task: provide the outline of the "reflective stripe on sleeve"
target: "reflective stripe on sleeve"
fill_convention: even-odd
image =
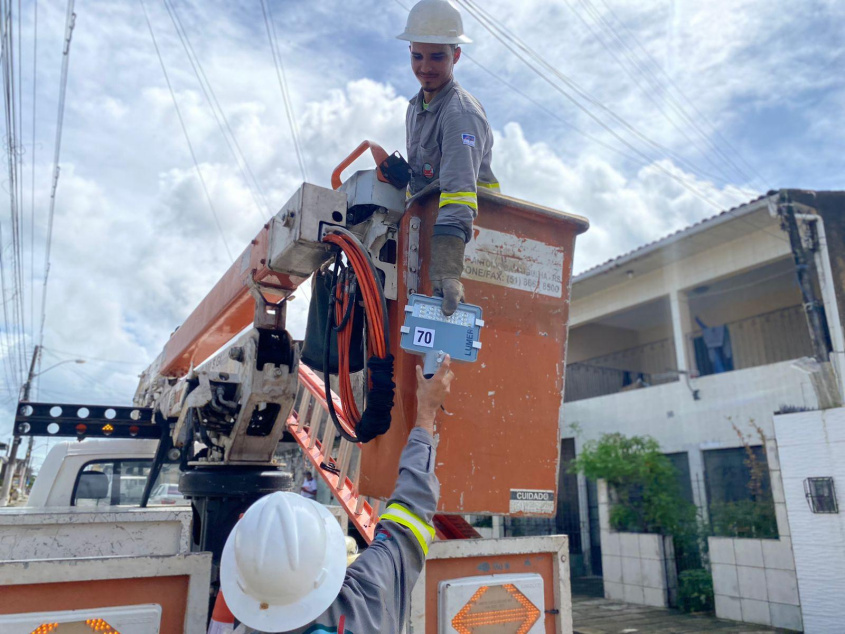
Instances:
[[[435,535],[435,530],[433,526],[427,523],[417,515],[402,505],[397,503],[393,503],[387,507],[386,512],[380,517],[380,521],[388,520],[399,524],[411,530],[417,539],[425,555],[427,556],[430,542],[432,541]]]
[[[460,204],[465,205],[476,211],[478,210],[477,199],[477,194],[474,192],[458,192],[452,193],[442,192],[440,198],[439,207],[443,207],[450,204]]]
[[[500,191],[500,186],[498,182],[488,183],[477,182],[477,187],[479,187],[492,190],[497,192]]]

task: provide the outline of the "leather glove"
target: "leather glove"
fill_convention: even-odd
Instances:
[[[459,237],[451,235],[434,235],[431,241],[431,250],[429,262],[429,275],[432,285],[434,295],[444,298],[442,309],[444,315],[449,316],[453,314],[457,308],[459,302],[464,301],[464,289],[460,280],[462,276],[465,247],[465,242]]]
[[[464,302],[464,289],[462,284],[459,280],[451,278],[447,278],[438,282],[433,282],[434,295],[444,298],[442,309],[443,314],[448,317],[456,311],[459,302]]]

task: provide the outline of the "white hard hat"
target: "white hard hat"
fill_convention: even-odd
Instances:
[[[305,625],[323,613],[339,594],[346,571],[346,542],[340,525],[328,510],[317,502],[289,492],[275,492],[256,501],[246,512],[229,535],[222,554],[220,574],[221,589],[233,615],[249,627],[264,632],[288,631]]]
[[[470,43],[471,41],[464,33],[461,14],[448,0],[421,0],[410,11],[404,32],[396,38],[411,42],[441,44],[457,44]]]

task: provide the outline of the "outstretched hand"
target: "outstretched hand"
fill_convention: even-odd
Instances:
[[[435,416],[450,392],[450,386],[455,377],[450,368],[451,360],[450,356],[446,355],[437,371],[431,379],[425,379],[421,365],[416,367],[417,381],[417,413],[416,426],[422,427],[433,433]]]

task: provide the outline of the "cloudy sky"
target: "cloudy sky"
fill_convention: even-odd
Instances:
[[[455,70],[459,81],[483,102],[495,133],[494,168],[507,194],[589,217],[592,227],[576,247],[575,270],[586,268],[776,187],[842,189],[845,93],[845,4],[834,0],[712,0],[475,0],[474,4],[508,30],[504,42],[521,41],[539,55],[524,62],[472,16],[465,14],[465,28],[474,41]],[[77,0],[53,234],[42,369],[35,398],[42,401],[129,404],[140,372],[228,266],[266,219],[288,199],[302,180],[259,1],[170,0],[249,167],[236,160],[205,97],[162,0],[145,0],[161,53],[219,221],[215,220],[199,181],[139,3],[135,0]],[[326,186],[333,166],[366,137],[404,153],[404,111],[416,88],[405,45],[393,37],[402,30],[411,0],[270,0],[309,181]],[[19,151],[25,186],[21,206],[24,320],[15,319],[15,291],[7,277],[5,325],[0,343],[5,379],[0,385],[0,440],[9,437],[18,388],[37,337],[66,4],[58,0],[38,0],[37,81],[33,84],[34,4],[23,1],[20,34],[22,81],[16,86],[23,134]],[[12,271],[12,220],[8,199],[0,216],[4,271]],[[295,337],[304,332],[304,308],[298,302],[288,321]],[[37,92],[35,145],[32,141],[33,86]],[[35,196],[29,195],[34,164]]]

